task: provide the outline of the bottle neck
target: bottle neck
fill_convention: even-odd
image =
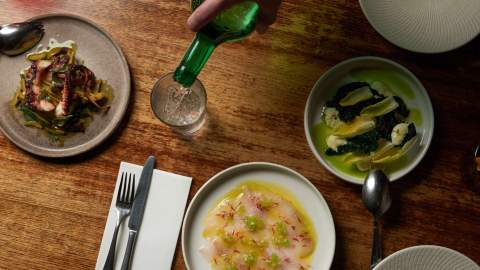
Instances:
[[[195,37],[192,43],[184,56],[180,64],[177,68],[174,73],[174,80],[181,84],[185,87],[189,87],[195,82],[196,78],[202,69],[212,53],[216,46],[214,42],[200,32],[198,32]]]

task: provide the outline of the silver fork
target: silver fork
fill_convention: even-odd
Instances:
[[[135,174],[122,172],[122,175],[120,184],[117,193],[116,205],[117,211],[117,221],[109,252],[103,270],[114,270],[115,253],[118,231],[120,226],[127,216],[129,216],[135,195]]]

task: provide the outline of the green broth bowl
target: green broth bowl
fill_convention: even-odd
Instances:
[[[392,181],[399,179],[415,168],[424,157],[431,143],[434,130],[434,115],[432,105],[428,94],[420,81],[406,68],[390,60],[378,57],[365,56],[363,57],[351,58],[336,65],[323,74],[314,86],[307,100],[304,117],[305,132],[308,144],[315,156],[325,168],[338,177],[346,181],[357,184],[362,184],[368,172],[359,171],[354,165],[344,163],[344,156],[327,156],[325,152],[327,148],[325,140],[332,132],[325,124],[322,113],[326,102],[334,96],[339,87],[347,83],[358,81],[370,83],[380,81],[386,84],[394,94],[402,98],[410,110],[408,121],[414,123],[417,129],[417,139],[413,148],[403,157],[386,165],[383,169]]]

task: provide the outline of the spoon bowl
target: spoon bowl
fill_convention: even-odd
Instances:
[[[391,199],[389,187],[390,181],[383,171],[379,170],[374,170],[369,173],[364,182],[362,192],[362,200],[367,209],[371,212],[374,217],[374,231],[372,252],[371,261],[371,268],[372,268],[379,263],[382,257],[381,239],[380,228],[380,222],[381,216],[387,212],[391,205]]]
[[[379,170],[374,170],[370,172],[365,180],[362,191],[362,200],[367,209],[376,217],[380,217],[386,212],[387,212],[391,205],[391,198],[389,189],[389,185],[390,181],[383,171]]]
[[[40,41],[44,34],[43,25],[39,22],[34,21],[30,22],[15,23],[4,25],[0,27],[0,52],[6,55],[11,56],[15,56],[23,53],[27,51],[36,45]]]

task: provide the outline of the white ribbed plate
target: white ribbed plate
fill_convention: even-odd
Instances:
[[[411,51],[425,53],[440,53],[455,49],[467,43],[480,33],[480,0],[359,0],[363,12],[372,26],[385,38],[392,43],[400,47]]]
[[[373,270],[479,270],[480,268],[476,263],[464,255],[454,250],[440,246],[428,245],[421,245],[407,248],[396,252],[389,256],[378,264]]]

